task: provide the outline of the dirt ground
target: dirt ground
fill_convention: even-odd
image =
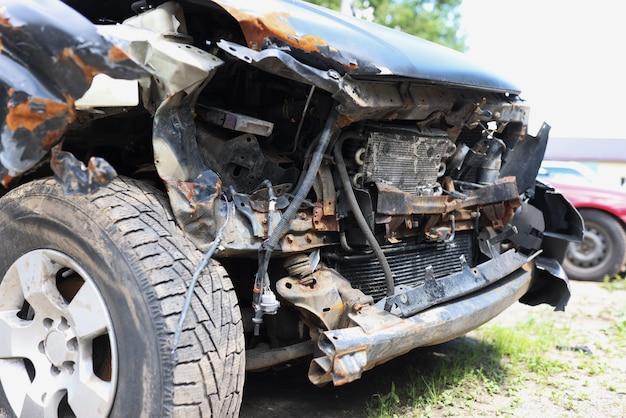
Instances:
[[[548,383],[527,379],[514,395],[515,400],[505,392],[481,396],[473,401],[471,407],[456,405],[434,408],[429,411],[411,411],[401,416],[458,417],[465,416],[484,417],[497,416],[526,417],[626,417],[626,360],[624,343],[626,335],[616,339],[613,331],[616,326],[626,327],[626,290],[608,290],[604,284],[592,282],[571,282],[572,297],[565,312],[553,312],[548,306],[530,307],[517,303],[489,323],[509,326],[532,317],[539,321],[554,321],[571,329],[571,340],[562,342],[565,348],[587,347],[591,354],[578,350],[557,348],[545,354],[573,364],[567,371],[551,376]],[[440,346],[419,349],[365,373],[361,379],[345,386],[316,388],[307,381],[307,364],[297,365],[287,370],[249,374],[247,378],[241,414],[242,418],[263,417],[364,417],[366,405],[376,393],[384,394],[389,392],[392,381],[398,389],[403,383],[401,378],[408,366],[418,369],[422,359],[454,346],[457,342],[453,341]],[[476,332],[471,332],[469,338],[481,338]]]
[[[571,339],[563,342],[559,349],[545,353],[546,356],[564,361],[572,366],[567,371],[551,375],[548,384],[527,380],[525,386],[515,395],[521,402],[514,408],[505,408],[512,400],[503,394],[495,395],[475,403],[477,409],[472,416],[495,416],[499,407],[504,407],[507,416],[522,417],[626,417],[626,315],[626,293],[624,289],[610,290],[603,283],[571,281],[572,297],[565,312],[554,312],[547,307],[530,307],[517,303],[491,322],[500,325],[513,325],[532,316],[539,322],[553,321],[563,327],[569,328]],[[460,416],[442,410],[442,416]]]

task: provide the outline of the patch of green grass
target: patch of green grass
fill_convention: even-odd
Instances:
[[[420,412],[417,416],[430,417],[430,411],[454,405],[471,410],[476,398],[483,393],[492,394],[500,393],[507,373],[501,362],[501,355],[493,344],[466,337],[461,337],[455,341],[452,347],[446,346],[445,352],[428,353],[422,367],[407,377],[407,382],[400,391],[393,385],[390,393],[376,395],[367,406],[367,416],[384,417],[392,417],[401,410],[401,402],[406,407]]]
[[[626,290],[626,273],[622,273],[616,275],[612,277],[606,276],[603,281],[602,286],[609,291],[613,291]]]
[[[613,327],[615,332],[611,334],[612,336],[623,343],[620,345],[624,345],[626,342],[626,320],[625,320],[618,321],[620,320],[616,321]]]
[[[466,337],[462,337],[445,346],[445,350],[426,353],[418,367],[412,367],[403,378],[407,381],[400,390],[393,384],[390,393],[375,395],[365,409],[369,417],[418,416],[430,417],[430,411],[454,405],[459,405],[470,410],[477,396],[483,393],[499,393],[506,374],[500,362],[500,357],[492,344]],[[406,408],[420,411],[418,415],[406,415]]]
[[[395,417],[394,411],[400,402],[400,398],[396,393],[395,383],[392,381],[391,386],[391,391],[385,394],[375,394],[372,402],[367,405],[368,415],[372,416],[383,417]]]
[[[472,415],[477,411],[488,410],[490,415],[515,416],[518,408],[526,406],[525,395],[529,389],[542,398],[557,406],[559,410],[579,413],[592,397],[590,390],[597,390],[599,384],[607,392],[626,392],[626,378],[615,378],[615,372],[621,367],[611,359],[622,357],[626,346],[626,296],[616,303],[601,305],[601,309],[585,314],[570,313],[567,317],[557,316],[549,309],[534,311],[515,325],[505,326],[489,323],[467,336],[437,347],[425,349],[410,359],[395,380],[390,392],[374,395],[366,410],[369,417],[431,417]],[[626,275],[597,285],[613,292],[626,292]],[[599,319],[603,325],[599,328],[590,329],[578,325],[582,322]]]
[[[406,377],[406,383],[400,389],[393,384],[389,393],[375,395],[367,406],[367,415],[372,417],[417,416],[429,417],[434,411],[453,406],[461,410],[466,409],[469,414],[477,398],[499,394],[510,398],[510,405],[500,410],[501,416],[506,414],[521,403],[518,393],[531,374],[547,386],[551,375],[565,371],[572,366],[561,360],[555,360],[544,354],[549,351],[555,351],[557,344],[567,339],[570,332],[568,327],[550,322],[539,322],[534,317],[514,327],[506,327],[494,325],[483,326],[479,330],[482,339],[461,337],[444,350],[427,353],[427,360],[419,368]],[[554,388],[551,395],[556,401],[565,397],[564,388]]]
[[[568,341],[571,331],[568,326],[559,325],[553,322],[539,322],[534,317],[513,327],[489,326],[481,328],[481,333],[486,341],[494,345],[500,356],[506,359],[511,365],[511,374],[516,375],[523,370],[529,371],[536,374],[548,376],[552,373],[557,373],[567,370],[570,366],[566,363],[558,359],[551,359],[546,353],[552,351],[564,341]]]
[[[613,321],[612,325],[603,330],[604,334],[608,336],[611,343],[619,352],[617,354],[623,354],[624,350],[626,347],[626,294],[621,303],[608,307],[610,312],[610,316]]]

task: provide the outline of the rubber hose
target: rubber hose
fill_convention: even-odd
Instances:
[[[327,120],[318,144],[312,156],[311,162],[298,190],[292,201],[283,214],[275,229],[267,240],[261,247],[260,251],[265,251],[264,255],[260,260],[257,277],[265,277],[265,273],[268,267],[271,254],[278,242],[286,233],[289,227],[290,223],[295,217],[300,206],[309,192],[312,186],[322,162],[326,149],[335,131],[334,126],[337,119],[337,112],[333,109]]]
[[[386,294],[389,298],[395,294],[395,285],[392,271],[384,254],[373,232],[370,228],[361,210],[353,190],[352,186],[345,164],[342,154],[343,139],[341,139],[334,145],[334,156],[337,163],[337,168],[339,173],[343,188],[354,216],[360,228],[364,234],[366,239],[374,252],[383,270],[386,284]]]

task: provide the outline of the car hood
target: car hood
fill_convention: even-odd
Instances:
[[[303,62],[321,69],[333,69],[345,72],[354,77],[391,76],[420,80],[432,84],[444,84],[519,94],[519,89],[513,84],[497,76],[485,68],[467,58],[464,54],[402,32],[307,3],[292,1],[270,0],[252,2],[248,0],[217,0],[213,3],[217,3],[239,23],[249,48],[259,51],[268,48],[281,48]],[[192,3],[206,5],[213,2],[207,0],[187,0]]]

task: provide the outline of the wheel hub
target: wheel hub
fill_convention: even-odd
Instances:
[[[44,342],[44,352],[52,364],[59,367],[66,361],[69,359],[69,352],[66,339],[63,333],[53,329],[47,336]]]
[[[592,229],[585,232],[582,243],[570,245],[568,257],[573,263],[580,266],[597,265],[605,258],[606,246],[601,235]]]

